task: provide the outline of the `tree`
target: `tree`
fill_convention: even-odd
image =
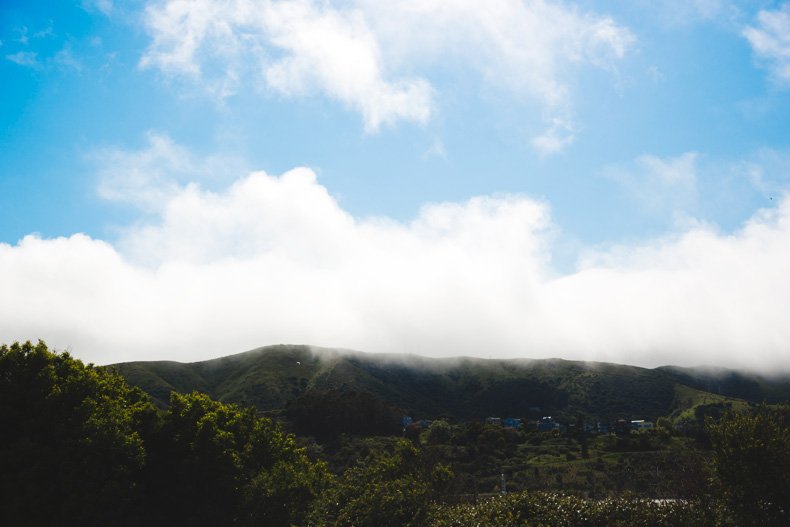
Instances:
[[[429,445],[433,445],[448,444],[452,436],[452,426],[445,420],[439,419],[432,422],[429,427],[427,433],[427,441]]]
[[[718,488],[729,508],[735,515],[737,524],[745,526],[784,526],[790,524],[790,418],[790,407],[773,408],[763,405],[750,414],[740,413],[729,413],[717,423],[709,419],[707,425],[714,450],[713,467]]]
[[[309,461],[303,449],[297,448],[293,436],[283,433],[277,423],[257,417],[253,410],[217,402],[202,394],[172,394],[170,408],[159,414],[143,391],[128,386],[120,376],[110,370],[83,364],[66,353],[51,353],[42,341],[35,345],[28,342],[0,348],[0,525],[48,526],[57,525],[112,526],[165,525],[264,525],[276,527],[303,523],[309,505],[330,479],[324,463]]]
[[[0,346],[0,492],[4,503],[0,510],[0,525],[55,525],[67,522],[84,525],[133,525],[139,492],[138,478],[145,461],[145,449],[139,431],[155,418],[155,410],[144,393],[127,385],[119,375],[72,358],[68,353],[52,353],[42,341],[35,345],[27,342]]]
[[[297,448],[293,437],[282,432],[278,426],[268,419],[256,417],[253,409],[214,401],[206,395],[196,392],[186,395],[174,393],[158,428],[152,435],[150,446],[151,459],[146,471],[146,484],[154,513],[150,521],[160,525],[256,525],[285,526],[302,523],[310,503],[328,481],[328,473],[324,464],[310,462],[303,449]]]
[[[452,475],[446,466],[426,463],[419,450],[406,440],[401,440],[396,447],[394,453],[366,459],[346,471],[337,483],[318,500],[311,514],[309,525],[317,527],[416,527],[426,525],[430,502],[449,481]]]

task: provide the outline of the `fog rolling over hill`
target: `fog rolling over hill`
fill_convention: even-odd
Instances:
[[[444,416],[459,419],[477,419],[489,416],[538,417],[542,415],[559,415],[571,419],[578,413],[604,420],[619,418],[655,418],[680,412],[694,403],[688,394],[710,392],[709,401],[742,400],[753,403],[790,400],[790,375],[771,378],[755,374],[718,369],[663,367],[651,369],[616,364],[580,362],[555,359],[529,359],[431,358],[402,354],[373,354],[300,345],[276,345],[202,362],[184,363],[165,361],[119,363],[110,367],[116,369],[131,383],[151,394],[159,404],[166,405],[171,391],[186,392],[197,390],[223,401],[252,405],[265,412],[280,412],[301,395],[331,391],[366,393],[385,403],[396,406],[416,418]]]

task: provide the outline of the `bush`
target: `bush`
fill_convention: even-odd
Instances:
[[[785,526],[790,524],[790,407],[772,408],[763,405],[751,414],[730,413],[716,423],[709,419],[707,424],[714,450],[713,467],[719,491],[740,525],[771,526]]]
[[[315,504],[308,524],[317,527],[420,527],[425,525],[431,501],[439,494],[452,475],[445,466],[428,464],[422,459],[421,452],[406,440],[398,442],[394,453],[366,459],[344,473],[334,486],[328,489]]]
[[[434,420],[428,429],[426,438],[429,445],[449,444],[452,434],[452,429],[450,424],[444,420]]]
[[[461,527],[471,525],[482,527],[511,527],[540,526],[563,527],[693,527],[712,526],[715,521],[714,511],[705,504],[695,501],[671,501],[659,502],[654,500],[625,497],[602,500],[587,500],[577,497],[554,493],[531,493],[523,492],[490,499],[478,505],[437,506],[432,512],[429,525],[433,527]]]

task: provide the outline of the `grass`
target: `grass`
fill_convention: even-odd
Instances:
[[[742,411],[748,409],[750,403],[742,399],[730,397],[700,390],[678,383],[675,386],[675,409],[669,417],[675,423],[683,421],[693,421],[697,418],[698,410],[702,407],[710,405],[723,405],[735,411]]]

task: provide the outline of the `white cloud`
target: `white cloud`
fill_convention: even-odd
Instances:
[[[81,61],[77,59],[71,49],[70,45],[67,44],[52,57],[52,62],[65,69],[72,69],[78,71],[82,71],[83,65]]]
[[[431,144],[431,146],[422,154],[421,158],[424,159],[439,158],[444,160],[448,159],[447,151],[443,142],[440,138],[436,137]]]
[[[555,118],[550,126],[543,134],[533,138],[532,143],[533,147],[540,153],[545,156],[555,154],[561,151],[574,141],[575,135],[572,125],[561,119]]]
[[[681,187],[685,189],[693,189],[696,183],[695,166],[697,155],[695,152],[687,152],[678,157],[666,160],[653,156],[647,155],[641,156],[638,160],[639,163],[648,169],[654,179],[667,186]]]
[[[168,136],[151,131],[147,135],[148,146],[143,150],[132,152],[117,148],[105,148],[93,152],[91,156],[100,166],[98,192],[104,198],[112,201],[127,202],[149,211],[159,211],[165,202],[181,190],[179,176],[194,176],[193,171],[199,166],[193,160],[190,152],[172,141]]]
[[[589,63],[609,68],[623,57],[634,41],[633,35],[626,29],[617,25],[611,18],[579,11],[560,2],[508,0],[498,0],[482,4],[466,0],[444,1],[437,0],[385,3],[368,0],[359,1],[381,39],[390,59],[396,64],[458,62],[480,72],[489,83],[512,92],[529,93],[550,106],[565,104],[568,97],[567,70],[576,64]]]
[[[14,28],[14,32],[18,33],[18,37],[15,41],[21,44],[25,45],[29,44],[29,35],[28,37],[29,29],[25,26],[21,26],[23,27]]]
[[[651,155],[643,155],[638,157],[630,168],[612,167],[605,170],[604,174],[619,183],[636,199],[652,213],[693,214],[697,199],[697,166],[698,154],[694,152],[687,152],[677,157],[662,158]]]
[[[131,151],[115,147],[98,149],[90,154],[90,158],[98,165],[98,193],[104,198],[111,201],[129,203],[149,212],[158,212],[175,196],[183,191],[189,180],[199,177],[203,182],[223,181],[231,170],[237,174],[245,169],[238,161],[224,156],[215,155],[197,159],[188,149],[176,144],[168,135],[150,130],[146,135],[147,145],[141,150]]]
[[[790,153],[771,149],[763,148],[749,158],[738,163],[734,167],[734,171],[747,179],[752,186],[766,197],[780,196],[783,189],[790,185]]]
[[[434,70],[468,69],[516,100],[535,100],[548,109],[548,125],[558,116],[571,114],[572,100],[570,84],[574,69],[585,63],[611,70],[635,42],[632,34],[609,17],[583,12],[559,2],[502,0],[480,3],[466,0],[385,2],[358,0],[347,2],[319,2],[311,0],[231,0],[221,3],[209,1],[164,0],[149,4],[145,21],[153,40],[140,64],[205,83],[219,96],[233,95],[246,82],[256,82],[288,97],[322,93],[361,113],[368,132],[399,121],[426,122],[436,110],[437,86],[430,79]]]
[[[343,12],[324,6],[320,7],[304,2],[280,2],[269,5],[266,27],[270,35],[271,43],[288,54],[265,68],[265,76],[269,86],[285,94],[299,94],[319,88],[330,96],[359,111],[363,115],[368,131],[375,131],[383,124],[388,124],[398,120],[425,122],[430,116],[432,104],[432,90],[427,81],[419,78],[385,82],[378,43],[360,11]]]
[[[790,85],[790,3],[784,3],[780,9],[774,11],[762,10],[758,13],[756,26],[749,26],[744,29],[742,34],[748,40],[757,56],[765,62],[777,82],[784,85]]]
[[[728,29],[736,30],[741,25],[744,14],[754,8],[754,2],[739,0],[634,0],[631,4],[636,4],[644,16],[653,23],[657,22],[670,28],[687,27],[702,24],[715,24]]]
[[[52,56],[41,58],[37,52],[31,51],[22,51],[5,55],[6,59],[18,65],[40,70],[48,69],[53,64],[63,69],[81,71],[83,67],[82,63],[75,57],[69,45],[66,45]]]
[[[375,131],[382,125],[401,120],[425,122],[431,113],[432,90],[425,80],[418,78],[397,78],[391,81],[386,77],[375,36],[367,25],[361,12],[354,9],[334,9],[329,5],[300,0],[273,2],[265,0],[236,0],[225,2],[172,0],[148,6],[146,20],[154,41],[140,62],[143,67],[156,67],[168,73],[184,74],[196,78],[210,76],[211,90],[222,96],[232,95],[251,73],[253,79],[286,96],[298,96],[319,91],[361,113],[368,131]]]
[[[704,225],[693,226],[675,236],[587,253],[576,271],[561,276],[549,264],[554,230],[547,205],[524,196],[482,196],[463,202],[426,205],[410,224],[382,218],[355,218],[342,209],[309,169],[299,168],[277,177],[256,171],[218,192],[187,184],[167,193],[154,222],[130,228],[114,245],[82,235],[54,239],[26,238],[15,245],[0,244],[0,321],[0,341],[43,337],[52,345],[71,348],[78,357],[97,362],[143,359],[197,360],[276,342],[307,343],[382,352],[519,357],[559,356],[652,365],[671,363],[785,368],[790,328],[784,319],[790,308],[790,200],[784,198],[778,208],[759,211],[739,231],[726,235]]]
[[[16,52],[18,53],[9,54],[5,56],[6,59],[20,66],[37,67],[41,66],[36,52]]]
[[[114,8],[113,1],[111,0],[82,0],[82,8],[88,11],[96,10],[106,16],[110,16],[113,12]]]

